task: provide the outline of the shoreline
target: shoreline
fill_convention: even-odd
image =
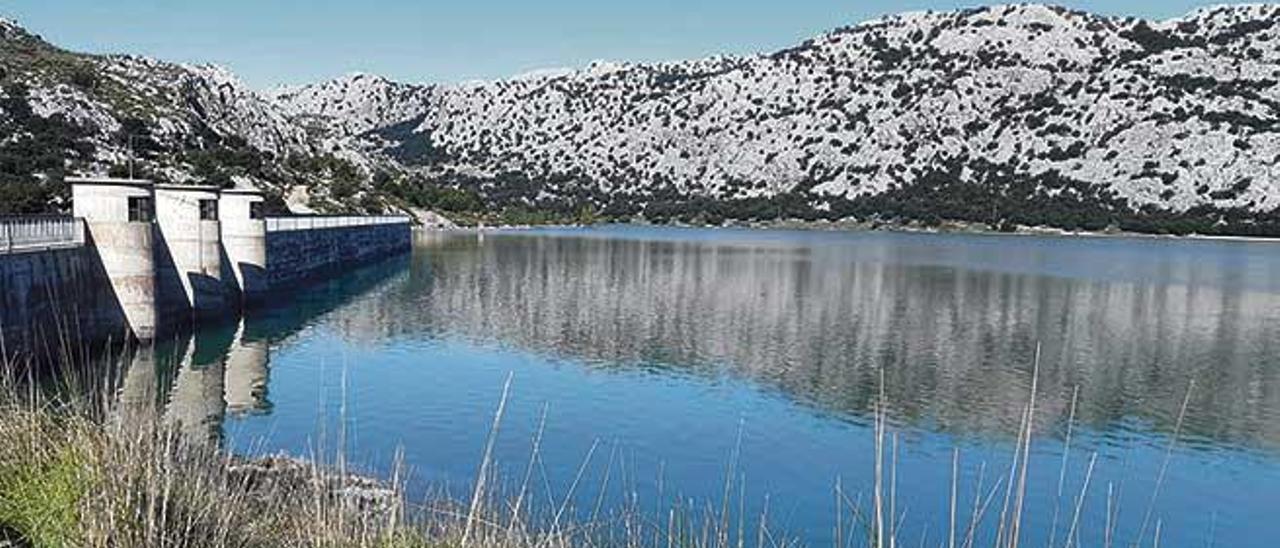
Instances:
[[[704,225],[681,223],[651,223],[631,221],[604,222],[593,224],[568,224],[457,226],[447,228],[417,227],[418,232],[435,233],[519,232],[550,229],[586,229],[609,226],[662,227],[693,229],[786,230],[815,232],[886,233],[1058,238],[1069,239],[1124,239],[1170,241],[1188,241],[1255,243],[1280,243],[1280,237],[1201,234],[1163,234],[1123,231],[1076,231],[1040,226],[1019,226],[1013,231],[999,231],[967,223],[945,223],[940,227],[926,227],[895,223],[876,224],[854,221],[807,221],[795,219],[767,222],[730,222],[720,225]]]

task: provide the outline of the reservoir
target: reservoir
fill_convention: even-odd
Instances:
[[[769,537],[827,546],[871,507],[875,486],[877,409],[884,409],[883,479],[899,544],[947,546],[954,466],[960,536],[993,493],[972,534],[991,546],[1015,454],[1034,381],[1036,397],[1026,469],[1022,538],[1026,546],[1063,545],[1075,522],[1076,546],[1150,544],[1159,529],[1161,545],[1263,547],[1280,537],[1280,248],[1273,243],[1220,240],[1059,237],[604,226],[595,228],[417,234],[413,253],[300,288],[237,321],[159,344],[154,355],[136,357],[124,381],[125,398],[157,398],[188,436],[211,439],[235,451],[319,457],[374,474],[390,474],[400,459],[415,497],[446,493],[465,500],[476,478],[505,385],[510,388],[492,452],[499,490],[520,493],[545,513],[622,526],[629,515],[664,524],[673,510],[725,514],[754,546],[765,522]]]

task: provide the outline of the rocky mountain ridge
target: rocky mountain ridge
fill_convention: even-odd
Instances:
[[[1280,71],[1280,6],[1256,5],[1206,8],[1166,22],[1100,16],[1051,6],[1013,5],[895,15],[835,30],[780,52],[653,64],[597,63],[580,70],[458,85],[414,85],[361,74],[312,85],[253,93],[224,71],[127,57],[63,55],[96,61],[99,81],[128,90],[156,109],[144,124],[162,145],[155,164],[180,179],[202,176],[186,152],[225,148],[255,157],[260,167],[230,171],[286,195],[301,186],[319,205],[342,208],[437,207],[440,200],[486,210],[552,211],[561,217],[585,210],[608,217],[717,222],[727,219],[854,218],[931,224],[954,219],[1003,227],[1023,225],[1175,232],[1280,233]],[[119,112],[128,108],[74,84],[74,78],[31,85],[30,102],[38,116],[64,116],[75,124],[96,127],[97,165],[119,159]],[[5,30],[4,67],[8,69],[12,30]]]

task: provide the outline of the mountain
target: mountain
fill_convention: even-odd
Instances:
[[[217,66],[174,64],[138,56],[81,54],[60,49],[12,22],[0,18],[0,134],[6,137],[0,141],[0,213],[65,208],[66,192],[60,181],[67,173],[128,175],[131,163],[133,174],[176,183],[246,184],[261,187],[274,197],[277,210],[285,207],[281,198],[294,190],[311,186],[326,189],[368,186],[357,164],[364,157],[345,150],[320,149],[318,141],[270,99],[248,88],[229,72]],[[325,204],[323,196],[314,205],[340,207],[337,203]],[[353,189],[347,199],[361,197]]]
[[[155,168],[198,179],[197,164],[183,160],[220,147],[258,155],[264,168],[245,174],[276,193],[326,209],[435,208],[510,221],[571,218],[578,215],[717,223],[729,219],[840,219],[930,225],[953,220],[1004,228],[1039,225],[1076,229],[1280,235],[1280,180],[1273,176],[1280,152],[1280,6],[1258,5],[1207,8],[1164,22],[1099,16],[1052,6],[1018,5],[895,15],[832,31],[791,48],[767,54],[651,64],[597,62],[581,70],[540,72],[506,80],[452,85],[413,85],[367,75],[255,94],[216,68],[166,64],[137,58],[72,54],[43,44],[53,56],[95,66],[96,88],[76,84],[77,72],[60,72],[30,85],[32,110],[92,128],[96,165],[120,161],[121,139],[106,118],[121,120],[130,102],[111,98],[122,89],[155,108],[139,118],[160,143]],[[41,41],[8,24],[2,62],[10,74],[12,42]]]
[[[269,91],[265,95],[295,120],[321,132],[326,136],[344,138],[379,129],[420,116],[431,99],[434,87],[393,82],[379,76],[356,73],[346,77],[314,85],[281,88]]]

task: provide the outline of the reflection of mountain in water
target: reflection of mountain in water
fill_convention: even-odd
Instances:
[[[1280,355],[1280,294],[1206,276],[1216,256],[1151,265],[1141,254],[1128,260],[1170,282],[1151,283],[1144,279],[1061,277],[1038,273],[932,265],[897,248],[891,237],[819,246],[769,242],[759,244],[511,235],[449,238],[416,255],[409,286],[335,315],[350,323],[384,317],[388,334],[431,330],[518,345],[601,363],[677,368],[713,374],[723,369],[779,389],[790,396],[841,412],[865,413],[874,399],[879,367],[885,367],[889,397],[899,417],[954,431],[1012,432],[1027,395],[1036,341],[1043,343],[1041,382],[1046,417],[1066,418],[1073,388],[1079,386],[1081,419],[1107,430],[1135,417],[1161,430],[1172,426],[1189,380],[1196,379],[1190,422],[1197,433],[1221,440],[1280,447],[1280,369],[1270,357]],[[1126,267],[1108,259],[1099,269],[1124,272]]]

